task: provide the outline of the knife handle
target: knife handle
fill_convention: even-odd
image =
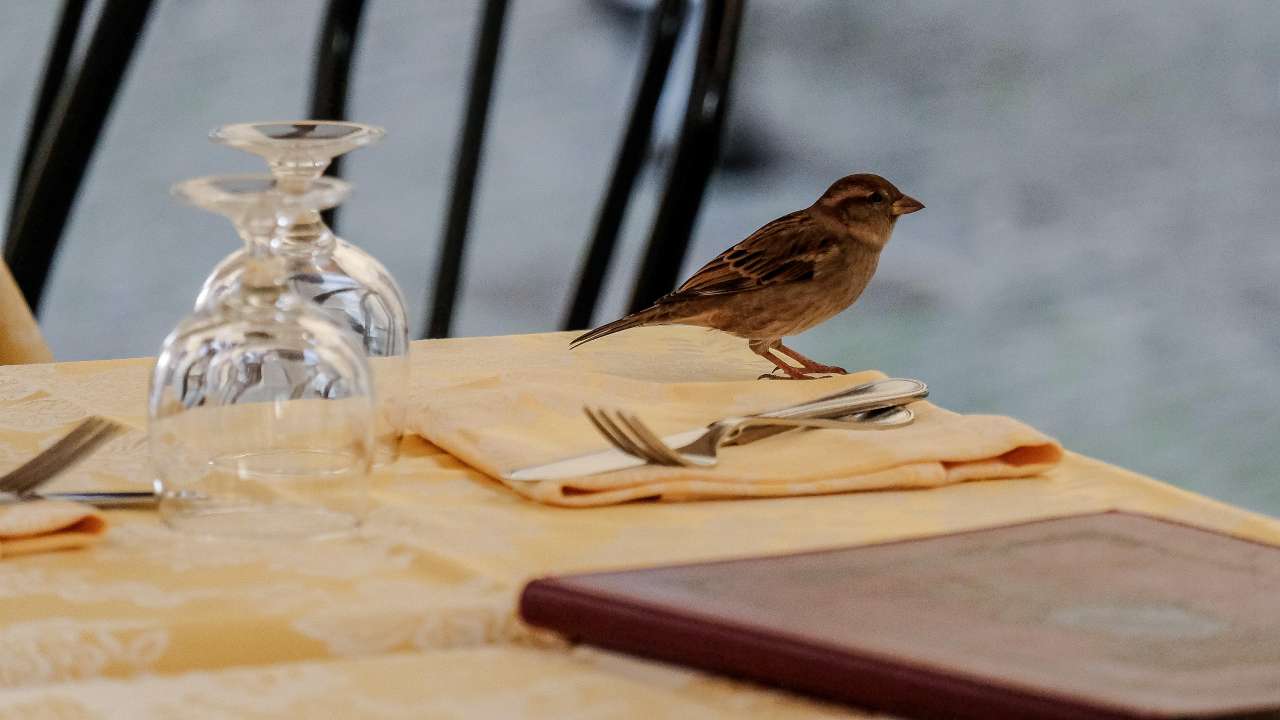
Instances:
[[[914,413],[901,405],[862,412],[839,418],[786,418],[748,417],[720,421],[739,429],[740,433],[753,429],[758,430],[764,428],[787,430],[792,429],[836,429],[856,431],[861,430],[888,430],[911,424],[914,420]],[[734,444],[749,444],[745,442],[735,442]],[[739,437],[730,435],[735,440]]]
[[[925,383],[912,379],[890,378],[871,382],[820,399],[759,414],[751,417],[776,418],[823,418],[838,417],[868,410],[904,404],[927,397],[928,389]]]
[[[853,415],[852,421],[862,420],[858,415],[868,412],[907,404],[928,396],[928,389],[925,383],[912,379],[891,378],[863,384],[847,390],[812,401],[746,417],[753,418],[798,419],[807,418],[839,418]],[[743,427],[730,444],[741,445],[798,429],[786,426]]]
[[[156,506],[159,498],[155,493],[144,491],[136,492],[64,492],[39,494],[39,498],[54,500],[65,500],[82,503],[101,508],[119,509],[128,508],[152,508]]]

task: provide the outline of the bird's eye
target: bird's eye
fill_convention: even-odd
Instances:
[[[881,192],[877,191],[867,196],[867,201],[871,204],[881,204],[885,199],[884,195]]]

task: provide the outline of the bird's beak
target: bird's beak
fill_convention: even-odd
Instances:
[[[891,208],[892,214],[896,216],[908,214],[921,210],[925,207],[921,202],[909,196],[903,196],[892,203]]]

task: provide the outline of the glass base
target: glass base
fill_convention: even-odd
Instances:
[[[195,535],[251,539],[316,538],[346,535],[357,529],[367,508],[366,480],[369,460],[347,452],[316,449],[276,449],[217,457],[203,466],[203,472],[180,484],[162,483],[159,508],[162,518],[172,528]]]

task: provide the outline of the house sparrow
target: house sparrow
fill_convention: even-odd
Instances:
[[[837,181],[808,208],[775,219],[709,262],[673,292],[658,299],[652,306],[599,327],[572,340],[570,348],[622,330],[645,325],[682,324],[713,328],[747,339],[749,348],[771,362],[790,379],[804,379],[811,373],[847,373],[843,368],[818,363],[783,345],[782,338],[808,329],[836,315],[857,300],[875,272],[880,253],[888,241],[898,216],[922,210],[923,204],[899,191],[894,185],[876,174],[852,174]],[[782,355],[795,361],[798,367],[785,361]]]

